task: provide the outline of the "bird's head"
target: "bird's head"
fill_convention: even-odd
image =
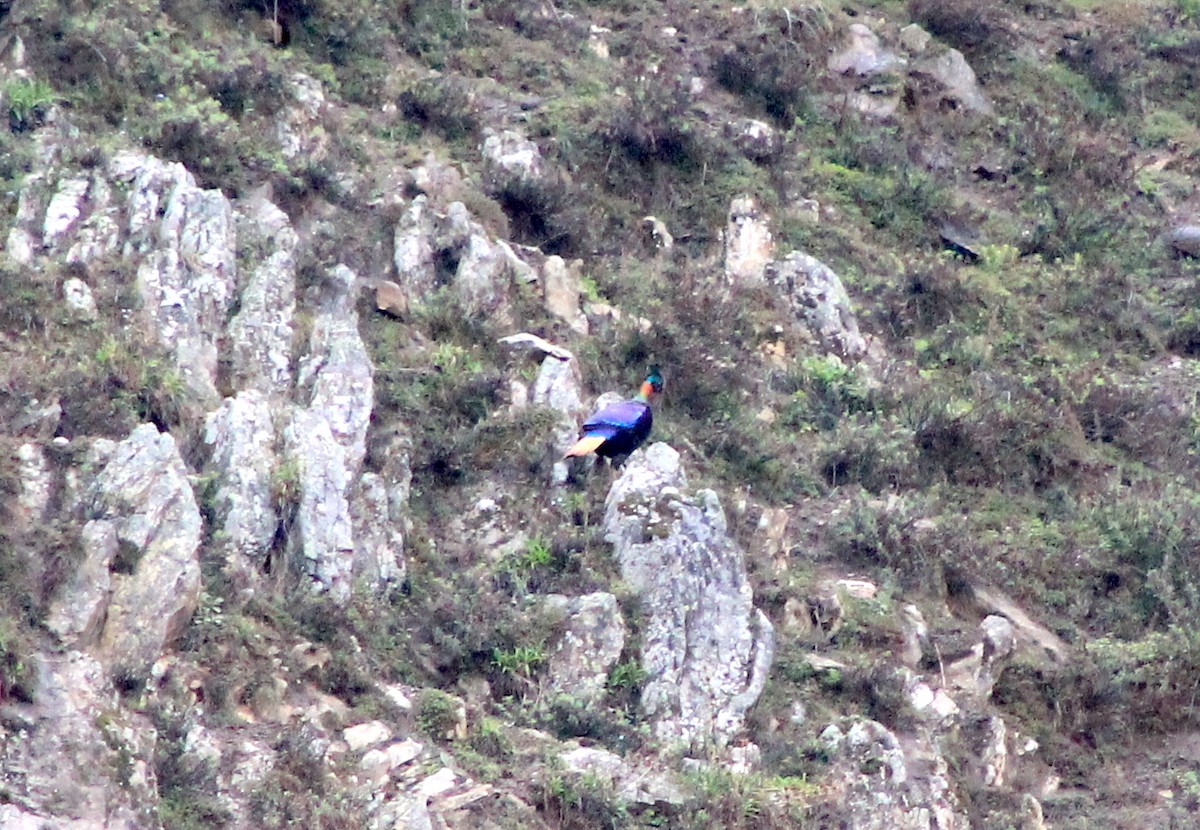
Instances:
[[[662,392],[664,381],[658,367],[652,367],[649,373],[641,385],[639,395],[642,398],[647,401],[651,400],[653,396]]]

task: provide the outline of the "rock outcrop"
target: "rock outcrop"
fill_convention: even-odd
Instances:
[[[740,730],[746,713],[762,691],[774,651],[774,629],[764,614],[754,607],[742,552],[728,535],[724,512],[714,491],[702,489],[689,494],[678,452],[659,442],[632,456],[607,496],[604,526],[607,538],[614,544],[623,577],[640,596],[648,617],[644,626],[641,662],[647,677],[641,704],[660,739],[692,746],[726,745]]]

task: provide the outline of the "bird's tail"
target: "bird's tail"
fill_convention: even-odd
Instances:
[[[594,451],[599,447],[607,440],[604,436],[594,435],[589,435],[581,438],[565,453],[564,458],[583,456]]]

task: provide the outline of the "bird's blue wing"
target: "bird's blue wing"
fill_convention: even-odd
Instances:
[[[645,403],[630,400],[616,403],[604,407],[590,416],[583,426],[584,433],[611,437],[621,430],[632,429],[644,415],[648,407]]]

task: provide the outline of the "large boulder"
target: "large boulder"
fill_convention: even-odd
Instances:
[[[742,552],[728,534],[724,512],[714,491],[702,489],[689,494],[678,452],[658,442],[632,456],[607,496],[604,526],[607,538],[613,543],[624,580],[639,594],[646,613],[641,658],[647,677],[641,703],[659,738],[692,746],[726,745],[741,729],[746,711],[756,702],[765,683],[774,648],[774,630],[764,614],[755,608]]]
[[[84,557],[50,609],[46,625],[67,646],[93,650],[109,668],[137,673],[147,669],[188,622],[199,600],[200,576],[198,553],[201,537],[201,518],[183,463],[173,437],[148,424],[139,427],[120,445],[105,441],[96,456],[103,466],[83,494]]]

